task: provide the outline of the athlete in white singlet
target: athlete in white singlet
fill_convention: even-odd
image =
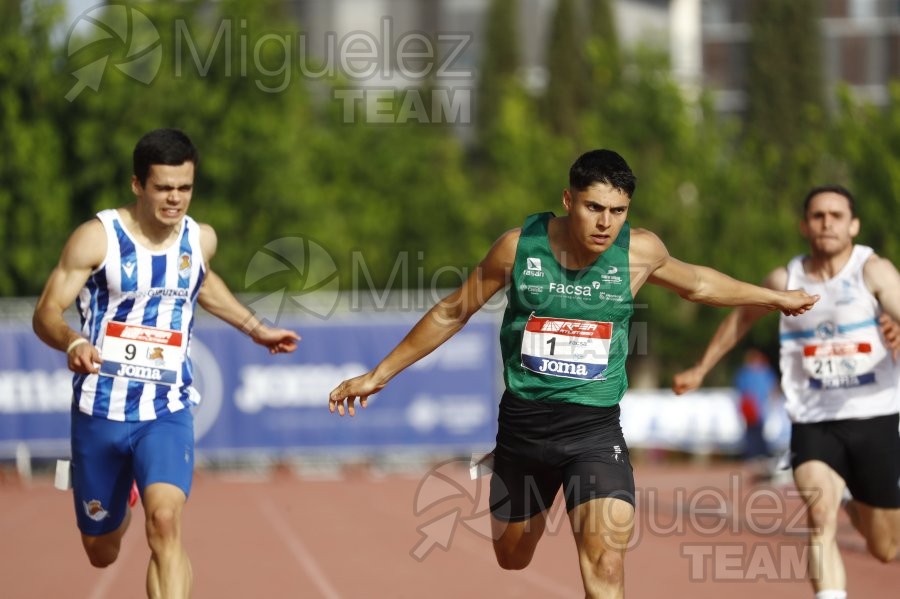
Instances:
[[[900,543],[900,453],[898,371],[892,352],[898,344],[895,321],[900,319],[900,275],[893,264],[866,247],[852,244],[860,229],[852,194],[841,186],[825,186],[812,189],[805,198],[801,232],[808,241],[811,252],[770,273],[764,284],[774,289],[802,289],[822,297],[813,309],[792,319],[781,319],[780,331],[782,383],[792,423],[791,452],[794,480],[808,507],[810,577],[817,599],[846,599],[846,576],[837,541],[837,522],[845,487],[854,496],[847,509],[855,526],[866,539],[869,552],[884,563],[895,559]],[[723,321],[697,365],[675,376],[673,387],[677,394],[698,388],[709,371],[766,311],[739,307]]]

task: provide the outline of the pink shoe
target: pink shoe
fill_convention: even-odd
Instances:
[[[129,507],[134,507],[138,501],[140,496],[136,482],[134,480],[131,488],[129,497],[128,502]]]

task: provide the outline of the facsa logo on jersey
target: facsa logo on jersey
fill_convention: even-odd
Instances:
[[[187,278],[190,276],[191,266],[191,255],[185,252],[181,254],[179,258],[179,262],[178,273],[180,278]]]
[[[542,271],[541,258],[526,257],[526,268],[523,273],[528,276],[541,277],[545,276]]]
[[[592,297],[592,287],[589,285],[580,285],[570,284],[554,283],[550,282],[550,292],[565,296],[588,297]]]
[[[130,261],[123,264],[122,268],[127,278],[131,278],[133,275],[135,270],[136,264],[134,261]]]
[[[91,519],[98,522],[108,517],[109,513],[102,505],[100,501],[96,499],[88,501],[83,501],[83,507],[86,515]]]

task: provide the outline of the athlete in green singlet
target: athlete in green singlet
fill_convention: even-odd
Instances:
[[[807,312],[819,298],[801,291],[776,291],[738,281],[712,269],[684,263],[670,256],[663,242],[649,230],[631,229],[626,219],[636,180],[625,160],[611,150],[594,150],[579,157],[570,169],[569,184],[561,196],[566,215],[539,214],[528,217],[522,227],[504,233],[461,287],[436,304],[372,371],[340,383],[330,394],[329,410],[354,415],[356,399],[364,408],[368,397],[380,391],[394,376],[441,345],[457,332],[494,294],[507,287],[508,302],[500,334],[506,389],[501,400],[490,496],[494,549],[500,567],[520,570],[530,563],[556,493],[562,487],[574,534],[586,598],[618,598],[624,595],[624,556],[634,525],[634,479],[619,421],[619,403],[627,387],[625,366],[629,325],[636,293],[647,282],[667,287],[688,300],[718,306],[752,305],[793,315]]]

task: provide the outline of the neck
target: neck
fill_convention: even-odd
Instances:
[[[569,270],[580,270],[592,265],[601,254],[588,251],[571,236],[569,231],[565,224],[567,215],[556,219],[552,220],[548,229],[548,236],[551,248],[560,265]]]
[[[162,249],[168,246],[177,235],[181,228],[181,222],[175,225],[166,225],[159,223],[148,222],[144,219],[141,219],[135,205],[131,205],[124,210],[125,221],[131,233],[143,244],[150,249]]]
[[[807,275],[824,281],[832,278],[837,275],[849,260],[853,250],[853,245],[835,254],[825,254],[813,252],[805,261],[804,268]]]

